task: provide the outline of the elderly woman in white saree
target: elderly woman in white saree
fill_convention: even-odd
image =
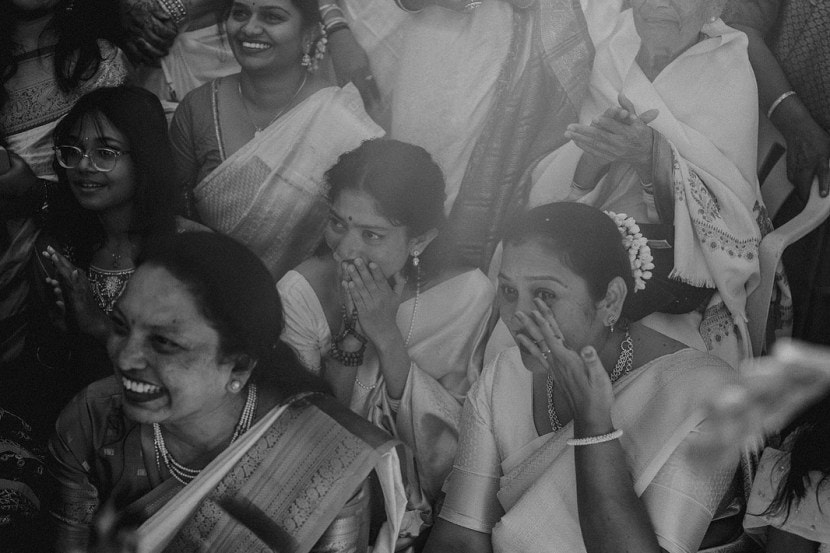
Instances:
[[[735,516],[731,486],[737,465],[734,455],[702,471],[689,455],[693,437],[708,430],[700,407],[708,396],[731,379],[732,370],[721,360],[690,348],[639,323],[626,320],[629,297],[648,284],[648,249],[631,219],[619,216],[613,220],[593,207],[566,202],[537,207],[510,225],[499,275],[500,316],[518,345],[502,352],[484,370],[469,394],[462,418],[458,454],[444,489],[447,495],[426,551],[537,553],[627,551],[686,553],[728,541],[727,532],[706,534],[713,520],[740,534],[740,516]]]
[[[315,69],[325,49],[319,33],[320,17],[316,0],[235,0],[225,21],[229,40],[242,72],[212,81],[188,94],[177,109],[170,132],[180,179],[192,192],[194,215],[211,228],[234,237],[258,254],[276,279],[311,254],[322,236],[326,208],[322,196],[323,173],[343,154],[367,139],[380,136],[384,133],[366,114],[358,91],[351,85],[341,88],[328,85]]]
[[[555,200],[577,200],[604,209],[628,213],[640,223],[674,225],[668,240],[675,249],[670,281],[716,291],[702,316],[693,306],[672,316],[656,314],[644,322],[656,328],[669,328],[672,336],[699,349],[712,352],[733,364],[748,354],[745,302],[758,280],[758,244],[769,225],[756,178],[757,123],[757,89],[747,54],[747,36],[726,26],[718,17],[725,0],[633,0],[632,9],[621,12],[612,35],[598,46],[588,98],[583,106],[579,124],[570,126],[567,135],[572,141],[545,158],[535,167],[531,206]]]

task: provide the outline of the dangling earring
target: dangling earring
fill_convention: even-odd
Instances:
[[[70,0],[70,1],[66,8],[65,9],[66,13],[70,13],[73,11],[74,7],[74,0]]]
[[[230,391],[233,393],[237,393],[241,390],[242,386],[242,383],[238,380],[232,380],[229,384]]]
[[[608,319],[608,324],[610,328],[610,332],[613,334],[615,331],[615,325],[617,322],[617,317],[613,315],[610,315]]]
[[[412,265],[417,268],[419,265],[420,261],[419,257],[420,253],[418,250],[416,250],[412,252]]]
[[[324,58],[327,45],[327,34],[324,24],[319,24],[319,38],[314,41],[309,42],[304,45],[303,54],[301,65],[306,68],[309,72],[313,73],[318,69],[320,61]],[[314,56],[311,55],[312,43],[314,46]]]

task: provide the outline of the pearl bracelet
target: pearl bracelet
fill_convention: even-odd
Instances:
[[[623,430],[618,429],[609,433],[601,435],[582,438],[573,438],[566,441],[567,445],[572,446],[584,446],[597,444],[615,440],[620,438],[623,434]]]

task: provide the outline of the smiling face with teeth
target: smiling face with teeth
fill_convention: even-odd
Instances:
[[[264,69],[271,71],[278,71],[282,68],[298,66],[302,57],[304,42],[310,40],[310,32],[304,29],[303,16],[291,0],[235,0],[230,10],[226,25],[231,47],[244,72]]]
[[[220,350],[220,336],[201,312],[196,301],[185,285],[164,268],[144,264],[136,270],[112,314],[114,330],[108,342],[108,350],[116,374],[123,386],[123,409],[128,417],[140,423],[162,423],[183,428],[228,426],[232,429],[241,411],[244,394],[229,392],[229,383],[233,379],[245,382],[251,373],[236,371],[237,359],[224,356]]]
[[[77,167],[65,170],[71,191],[82,208],[94,211],[103,211],[121,208],[132,202],[135,195],[136,181],[133,161],[130,154],[126,153],[118,157],[114,168],[107,172],[102,172],[95,168],[88,157],[83,158]],[[67,136],[66,144],[76,146],[85,152],[98,148],[109,148],[124,152],[130,152],[130,140],[112,124],[102,113],[89,113],[82,118],[79,123]]]

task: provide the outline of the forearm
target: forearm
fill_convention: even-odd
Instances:
[[[573,186],[577,192],[585,193],[594,189],[601,179],[609,171],[610,163],[594,155],[584,152],[578,163],[573,179]]]
[[[357,373],[357,367],[346,366],[334,358],[326,357],[321,362],[321,375],[331,388],[336,398],[344,405],[350,405]]]
[[[610,553],[620,551],[635,551],[643,553],[657,553],[661,551],[645,508],[635,493],[623,450],[618,439],[602,443],[576,447],[575,460],[578,510],[581,530],[587,553]],[[575,429],[575,436],[594,436],[611,432],[610,418],[607,424],[591,425]]]
[[[652,165],[651,183],[644,186],[644,193],[653,195],[656,210],[661,222],[665,224],[674,224],[674,155],[670,144],[667,139],[655,131],[655,137],[652,157],[654,161]]]
[[[384,377],[388,396],[393,399],[399,399],[402,395],[408,379],[411,361],[402,336],[396,326],[390,329],[389,333],[375,344],[378,354],[381,371]]]

